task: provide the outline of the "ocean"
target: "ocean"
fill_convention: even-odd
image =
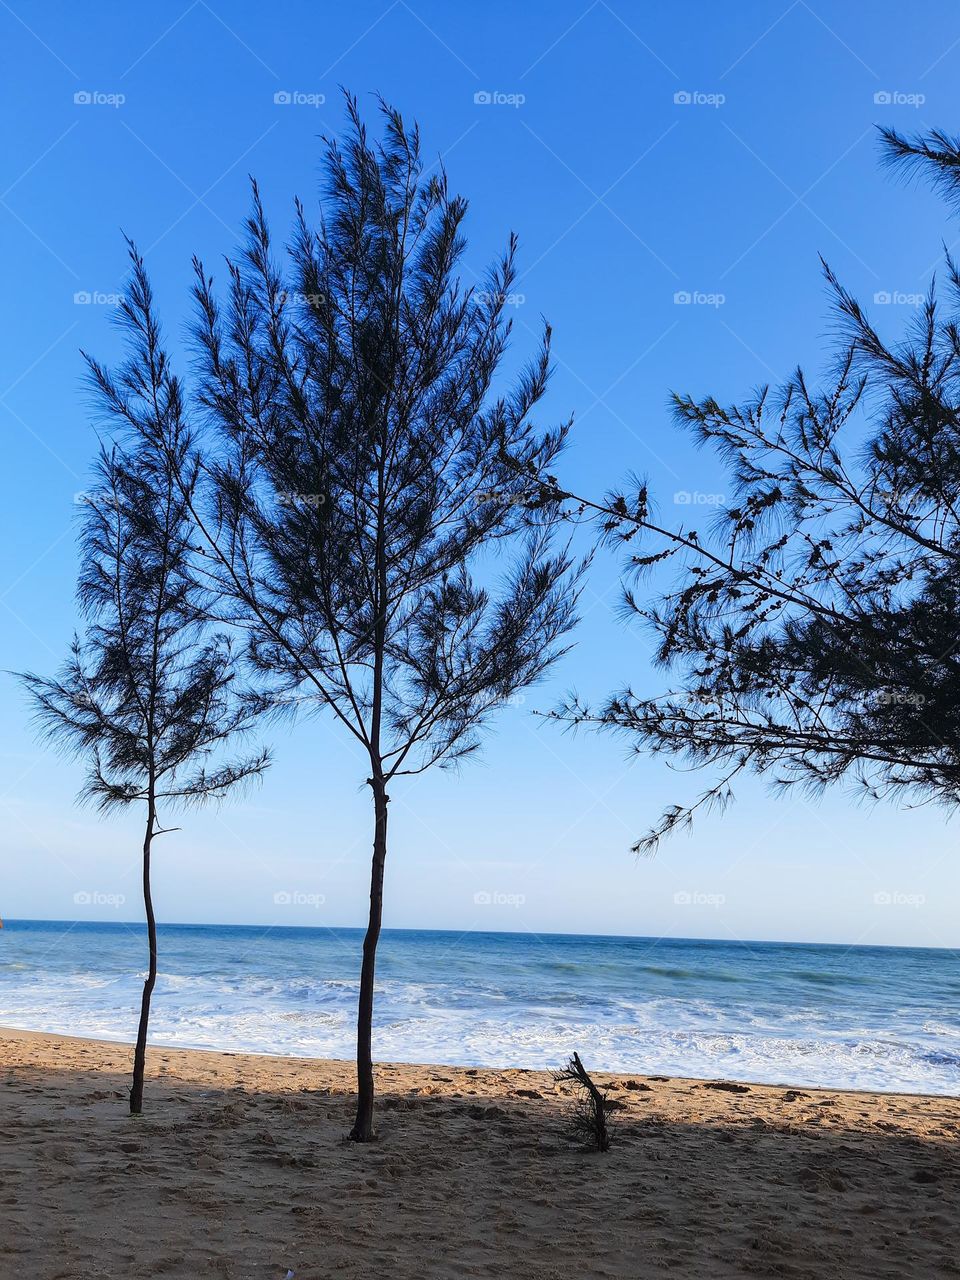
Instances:
[[[384,930],[379,951],[374,1045],[378,1060],[556,1069],[576,1049],[590,1069],[776,1083],[956,1095],[960,1090],[960,957],[949,950],[590,936]],[[164,924],[160,929],[159,976],[152,1007],[151,1042],[160,1045],[336,1058],[353,1057],[361,930]],[[128,1042],[134,1038],[147,952],[144,925],[12,920],[0,932],[0,1025]]]

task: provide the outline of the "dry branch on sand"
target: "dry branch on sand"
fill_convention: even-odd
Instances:
[[[598,1088],[584,1067],[578,1055],[575,1051],[566,1066],[554,1075],[556,1083],[573,1083],[576,1087],[574,1107],[570,1117],[572,1133],[596,1151],[605,1152],[610,1144],[606,1118],[607,1111],[611,1109],[611,1105],[604,1092]]]

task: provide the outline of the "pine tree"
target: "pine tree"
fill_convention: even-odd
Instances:
[[[870,795],[955,805],[960,797],[960,409],[960,272],[948,256],[944,297],[932,286],[907,333],[893,343],[882,337],[865,310],[825,264],[840,332],[835,370],[820,390],[799,369],[777,392],[765,387],[743,404],[724,407],[715,399],[674,396],[674,420],[725,465],[733,501],[717,511],[712,528],[668,527],[656,519],[646,485],[638,482],[597,502],[576,497],[546,472],[537,475],[544,504],[598,521],[604,537],[629,550],[625,610],[648,625],[669,684],[667,692],[641,695],[626,687],[595,710],[571,700],[555,714],[561,721],[623,733],[634,749],[717,769],[719,776],[697,801],[672,805],[634,848],[648,850],[702,805],[728,802],[735,776],[751,770],[778,785],[818,789],[846,781]],[[911,141],[885,130],[884,155],[896,165],[921,165],[953,201],[960,195],[960,144],[939,133]],[[658,566],[677,570],[672,588],[642,593],[637,581]]]
[[[188,502],[207,570],[235,623],[247,631],[250,659],[275,706],[326,709],[363,750],[375,816],[369,911],[362,956],[358,1016],[358,1109],[351,1136],[359,1142],[373,1138],[372,1026],[376,952],[381,928],[390,785],[434,766],[452,766],[474,752],[489,718],[511,695],[540,678],[559,657],[574,621],[579,571],[566,549],[552,549],[550,521],[537,508],[535,489],[519,479],[507,456],[547,467],[561,450],[567,429],[539,430],[530,418],[549,380],[549,335],[511,390],[495,387],[511,331],[504,309],[515,275],[515,240],[479,289],[462,286],[456,271],[464,252],[465,200],[450,194],[443,171],[428,174],[421,157],[419,133],[383,104],[383,138],[371,142],[354,100],[348,99],[349,130],[343,144],[327,143],[322,217],[315,228],[298,201],[295,231],[283,270],[275,261],[257,185],[243,251],[229,262],[225,299],[197,261],[197,400],[205,418],[198,449],[202,491]],[[134,263],[141,290],[148,291],[142,263]]]
[[[157,928],[150,881],[154,840],[165,831],[160,819],[169,810],[222,797],[236,785],[261,774],[269,762],[265,751],[236,761],[221,759],[221,748],[249,729],[262,704],[238,690],[236,666],[228,637],[210,630],[209,596],[196,573],[189,508],[198,482],[191,441],[182,419],[180,389],[160,350],[160,336],[151,317],[151,297],[141,274],[123,305],[123,320],[133,342],[130,357],[115,379],[91,361],[97,395],[116,429],[116,439],[100,448],[94,488],[83,497],[78,602],[86,627],[73,643],[69,658],[56,678],[23,675],[41,728],[56,747],[87,760],[88,771],[82,796],[104,812],[140,804],[143,813],[142,878],[150,960],[143,990],[130,1095],[130,1114],[141,1112],[150,1003],[157,976]]]

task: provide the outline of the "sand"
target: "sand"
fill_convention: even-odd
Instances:
[[[569,1099],[543,1072],[400,1065],[379,1067],[379,1141],[363,1148],[344,1140],[352,1118],[350,1063],[150,1048],[144,1116],[126,1115],[130,1050],[120,1044],[0,1030],[0,1276],[49,1280],[144,1277],[224,1277],[236,1280],[324,1280],[328,1277],[554,1280],[587,1277],[865,1277],[958,1277],[957,1235],[960,1182],[960,1100],[875,1094],[596,1074],[618,1105],[611,1115],[613,1144],[607,1155],[584,1152],[566,1134]]]

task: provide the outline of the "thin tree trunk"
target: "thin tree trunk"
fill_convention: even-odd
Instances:
[[[384,869],[386,851],[388,798],[382,776],[375,776],[371,781],[374,796],[375,826],[371,875],[369,920],[364,940],[358,1011],[357,1057],[358,1099],[356,1118],[350,1137],[356,1142],[368,1142],[374,1138],[373,1124],[374,1090],[372,1051],[372,1029],[376,952],[381,929]]]
[[[134,1062],[133,1082],[130,1092],[130,1115],[139,1115],[142,1110],[146,1047],[151,998],[157,975],[157,935],[150,880],[150,861],[155,822],[155,808],[152,796],[148,805],[148,815],[143,847],[143,896],[146,913],[149,949],[149,961],[148,974],[144,984]]]

